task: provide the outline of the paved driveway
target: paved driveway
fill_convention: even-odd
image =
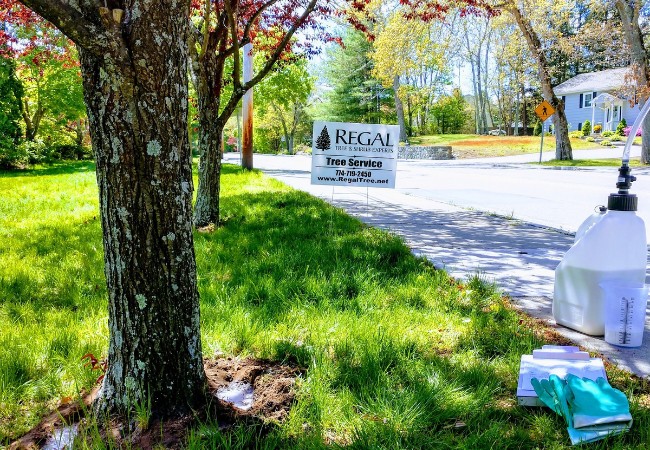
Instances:
[[[554,269],[573,242],[573,233],[584,219],[592,213],[595,206],[606,204],[608,194],[615,191],[617,172],[615,167],[588,169],[554,169],[525,164],[527,160],[538,160],[538,154],[494,159],[447,161],[398,161],[396,189],[374,189],[310,185],[311,158],[307,156],[282,156],[254,155],[255,167],[295,188],[308,192],[344,209],[369,224],[390,230],[402,236],[415,253],[426,256],[438,267],[444,267],[454,276],[462,279],[477,272],[494,281],[525,311],[555,326],[550,310]],[[558,331],[591,350],[602,353],[620,365],[641,376],[650,377],[650,313],[647,317],[644,346],[638,349],[622,349],[558,325]],[[639,196],[639,213],[650,232],[650,169],[633,169],[638,179],[631,190]],[[607,149],[575,152],[574,157],[596,158],[618,156],[623,151]],[[238,163],[238,154],[227,154],[224,161]],[[543,159],[551,159],[553,154],[545,154]]]

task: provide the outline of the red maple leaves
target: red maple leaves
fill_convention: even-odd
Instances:
[[[100,384],[104,377],[108,367],[108,363],[106,359],[99,360],[99,359],[95,357],[92,353],[88,353],[81,358],[82,361],[87,359],[88,361],[84,363],[83,367],[88,367],[92,370],[97,370],[101,371],[101,375],[97,379],[95,383]]]
[[[65,68],[79,66],[73,51],[74,44],[70,41],[52,25],[21,3],[15,0],[0,0],[0,22],[3,26],[0,30],[0,52],[3,56],[16,58],[27,57],[31,64],[39,66],[48,59],[53,59],[63,62]]]

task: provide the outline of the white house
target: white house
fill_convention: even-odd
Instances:
[[[585,121],[589,120],[593,127],[599,123],[602,127],[602,131],[614,131],[621,119],[625,118],[627,125],[632,125],[640,110],[639,104],[631,108],[629,100],[622,97],[621,91],[629,82],[626,77],[630,70],[629,68],[618,68],[595,72],[580,74],[558,85],[554,89],[555,95],[564,99],[566,117],[569,124],[569,130],[581,130]]]

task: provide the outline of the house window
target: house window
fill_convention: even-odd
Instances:
[[[621,110],[620,106],[616,105],[614,105],[613,108],[613,120],[620,121],[620,114]]]
[[[583,96],[583,107],[587,108],[592,106],[591,103],[592,103],[593,95],[592,93],[585,93]]]
[[[578,126],[578,131],[581,131],[582,129],[582,123],[579,123]]]

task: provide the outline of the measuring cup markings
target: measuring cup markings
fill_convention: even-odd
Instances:
[[[630,325],[631,318],[629,315],[630,301],[634,299],[628,299],[624,296],[622,298],[623,302],[621,302],[622,307],[621,314],[622,312],[621,322],[623,325],[623,331],[618,333],[622,336],[621,337],[618,343],[625,344],[629,344],[629,334],[632,330],[627,328],[631,326]]]

